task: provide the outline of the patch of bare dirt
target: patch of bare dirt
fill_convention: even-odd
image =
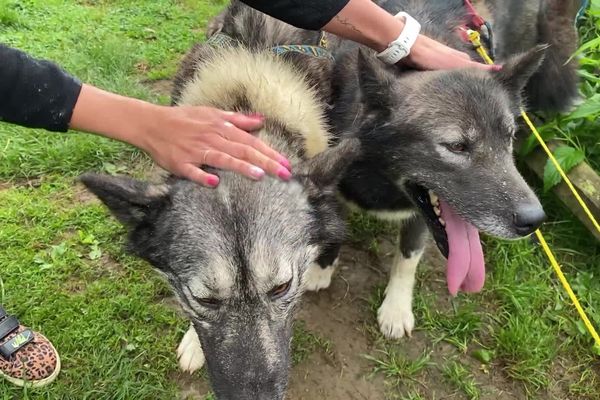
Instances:
[[[206,378],[203,377],[199,378],[197,374],[191,375],[187,373],[179,372],[171,376],[178,384],[180,388],[180,398],[186,400],[205,400],[206,394],[210,392],[210,387]]]
[[[44,177],[36,177],[38,178],[25,179],[25,178],[4,182],[0,182],[0,190],[6,190],[12,188],[28,187],[29,188],[38,188],[43,182]]]
[[[373,317],[367,310],[366,300],[377,284],[381,281],[382,277],[368,268],[362,268],[361,264],[369,263],[369,256],[364,252],[347,248],[342,251],[340,267],[330,287],[317,293],[307,293],[303,301],[303,305],[297,318],[303,321],[308,330],[316,333],[332,342],[333,360],[319,352],[313,353],[309,359],[301,363],[292,370],[288,398],[293,400],[326,399],[354,399],[367,400],[384,398],[385,386],[380,376],[369,377],[371,370],[370,362],[363,356],[372,352],[374,346],[364,331],[364,326],[372,321]]]

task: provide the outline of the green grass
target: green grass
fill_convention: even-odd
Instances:
[[[442,373],[447,382],[454,386],[458,390],[464,393],[469,400],[477,400],[481,398],[480,390],[468,368],[461,363],[453,360],[447,363],[442,366]]]
[[[412,359],[402,354],[392,347],[384,345],[384,348],[378,350],[374,356],[366,356],[373,364],[373,373],[381,373],[392,386],[394,388],[398,388],[406,385],[412,387],[412,383],[420,383],[419,379],[426,368],[430,363],[431,352],[424,352],[419,356],[414,359]]]
[[[349,235],[350,241],[356,246],[366,247],[372,252],[376,254],[379,252],[379,245],[377,239],[384,235],[399,235],[399,229],[396,224],[384,222],[364,213],[358,212],[351,212],[348,217],[348,221],[350,230]]]
[[[425,400],[425,399],[420,393],[411,391],[404,396],[399,399],[403,400]]]
[[[522,381],[535,389],[547,387],[549,382],[548,370],[550,369],[552,360],[556,354],[557,344],[552,330],[547,324],[534,315],[528,314],[518,314],[516,315],[507,315],[506,325],[502,326],[497,333],[495,339],[498,345],[497,349],[498,355],[506,364],[504,368],[508,376]]]
[[[0,26],[18,26],[22,24],[22,20],[19,14],[15,8],[16,3],[12,1],[6,0],[0,0]]]
[[[294,332],[292,342],[292,364],[296,365],[308,359],[310,355],[316,352],[320,352],[324,355],[330,358],[333,358],[332,345],[333,347],[331,340],[325,338],[320,335],[308,330],[302,321],[297,321],[294,326]]]
[[[30,392],[37,398],[109,398],[170,399],[176,389],[175,384],[164,377],[175,370],[176,363],[173,347],[186,326],[173,310],[159,303],[169,292],[164,282],[144,263],[123,254],[120,238],[123,229],[106,216],[106,211],[99,205],[78,205],[70,179],[58,179],[44,183],[38,188],[23,187],[0,191],[0,240],[3,244],[0,260],[2,267],[2,291],[1,304],[31,327],[42,331],[58,348],[62,357],[63,369],[57,382],[50,387]],[[10,398],[22,391],[10,385],[0,385],[0,397]]]
[[[482,325],[481,316],[473,303],[464,303],[459,306],[454,307],[452,311],[435,309],[437,308],[431,304],[425,304],[432,299],[426,299],[422,293],[416,293],[417,297],[417,302],[415,306],[416,314],[420,322],[420,329],[426,330],[434,343],[445,341],[453,345],[462,352],[466,352],[469,344],[473,339],[479,335]]]
[[[0,260],[1,303],[27,325],[46,334],[60,351],[63,367],[57,381],[46,389],[28,390],[0,383],[0,398],[57,399],[174,399],[178,392],[177,383],[171,378],[177,367],[175,348],[187,324],[171,309],[160,301],[171,294],[167,286],[147,264],[123,254],[124,231],[100,204],[82,203],[73,178],[86,170],[134,172],[147,159],[130,146],[91,135],[50,133],[39,130],[29,130],[1,123],[0,128]],[[205,21],[221,7],[223,2],[207,2],[158,0],[140,2],[124,0],[84,1],[0,0],[0,41],[24,50],[37,57],[53,60],[85,82],[122,94],[162,103],[168,99],[151,91],[142,81],[171,77],[182,55],[194,42],[202,39]]]

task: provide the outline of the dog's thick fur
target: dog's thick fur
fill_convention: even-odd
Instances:
[[[192,182],[172,177],[162,184],[152,184],[127,178],[87,174],[81,178],[84,184],[103,201],[119,220],[129,228],[129,248],[165,275],[193,325],[184,337],[179,349],[180,365],[191,372],[206,361],[214,392],[219,399],[263,400],[282,399],[287,385],[293,311],[306,284],[304,274],[325,246],[339,243],[344,235],[344,223],[335,193],[340,174],[358,152],[358,141],[353,139],[328,149],[330,137],[325,121],[325,106],[294,61],[277,58],[270,53],[239,46],[216,50],[206,45],[197,45],[187,57],[178,76],[174,97],[176,104],[212,106],[225,110],[262,113],[266,118],[263,129],[256,133],[259,138],[290,158],[294,166],[294,179],[288,183],[267,176],[257,183],[233,173],[211,170],[220,176],[220,183],[217,189],[204,188]]]
[[[447,244],[431,208],[419,210],[419,189],[431,190],[452,206],[458,215],[488,234],[506,238],[516,238],[531,233],[543,220],[544,214],[539,201],[518,172],[513,161],[512,146],[520,106],[528,106],[530,110],[552,112],[569,109],[577,97],[577,81],[574,61],[566,63],[576,44],[577,35],[573,26],[578,0],[481,0],[475,4],[494,26],[497,61],[505,65],[501,72],[466,70],[422,72],[396,66],[389,67],[376,60],[373,52],[355,44],[330,37],[331,48],[337,60],[330,76],[332,110],[328,113],[336,138],[357,137],[362,141],[363,155],[351,165],[340,185],[341,194],[348,202],[379,217],[403,222],[400,247],[392,267],[390,281],[378,317],[382,331],[388,338],[410,335],[414,325],[411,302],[415,271],[425,245],[425,233],[429,224],[440,247],[448,253]],[[475,60],[480,56],[457,36],[457,28],[468,20],[462,0],[380,0],[379,4],[391,13],[406,11],[422,23],[422,33],[454,48],[470,53]],[[299,43],[315,44],[317,35],[295,29],[235,3],[209,25],[209,33],[220,31],[235,38],[248,26],[267,28],[252,30],[277,34],[264,38],[264,45]],[[316,278],[313,290],[329,286],[338,249],[331,247],[320,258],[321,270],[313,268],[309,271]]]

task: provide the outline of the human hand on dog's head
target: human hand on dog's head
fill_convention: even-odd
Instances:
[[[239,113],[229,112],[209,107],[179,106],[181,107],[158,107],[151,117],[156,121],[149,126],[146,134],[139,138],[139,147],[148,152],[157,163],[174,174],[210,187],[217,187],[219,178],[202,170],[203,165],[236,172],[255,180],[260,180],[266,173],[287,181],[291,176],[291,164],[286,158],[268,146],[251,132],[261,129],[264,119],[261,115],[246,115]]]
[[[84,85],[76,104],[70,126],[74,129],[95,133],[132,144],[148,153],[159,165],[175,175],[183,177],[209,187],[216,187],[220,181],[216,175],[207,173],[199,167],[205,165],[221,169],[234,171],[256,180],[260,179],[267,173],[285,180],[291,177],[289,161],[249,132],[262,128],[263,117],[258,115],[247,115],[223,111],[209,107],[164,107],[106,92],[88,85]]]
[[[472,60],[468,54],[449,47],[424,35],[419,35],[411,50],[410,56],[404,62],[416,68],[424,70],[452,69],[459,68],[476,68],[491,71],[499,71],[502,67],[499,65],[488,65],[478,62]]]

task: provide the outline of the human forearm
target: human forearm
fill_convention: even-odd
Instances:
[[[84,84],[73,113],[71,128],[97,134],[131,144],[147,152],[159,165],[177,175],[211,186],[218,184],[218,177],[205,172],[197,167],[204,165],[236,171],[254,179],[261,179],[266,172],[284,179],[290,179],[290,164],[286,159],[250,133],[262,126],[262,116],[237,114],[208,107],[172,107],[160,106],[107,92]]]
[[[404,24],[403,20],[397,19],[370,0],[350,0],[344,8],[326,25],[322,28],[326,31],[356,42],[363,44],[379,52],[385,49],[389,43],[396,39],[403,30]]]
[[[387,48],[390,43],[397,39],[404,28],[404,21],[396,18],[371,0],[240,0],[248,5],[258,10],[282,21],[300,28],[312,30],[323,30],[365,45],[379,52]],[[403,62],[419,69],[474,68],[489,70],[498,69],[498,66],[490,66],[472,61],[466,53],[456,50],[423,35],[418,35],[409,55]]]
[[[379,52],[387,48],[390,43],[397,39],[404,28],[404,20],[395,17],[370,0],[350,0],[346,5],[323,29],[329,32],[365,45]],[[465,53],[449,47],[424,35],[418,35],[408,57],[400,62],[422,69],[475,68],[489,70],[498,70],[500,66],[490,66],[474,61]]]
[[[70,128],[85,132],[94,133],[131,144],[145,150],[147,146],[144,140],[144,133],[152,126],[160,107],[143,101],[107,92],[89,85],[84,84],[74,109],[70,124]]]
[[[248,5],[262,12],[287,23],[303,29],[316,30],[322,29],[347,39],[353,40],[371,47],[379,51],[383,50],[387,44],[396,38],[402,30],[403,22],[394,19],[386,12],[370,0],[240,0]]]

